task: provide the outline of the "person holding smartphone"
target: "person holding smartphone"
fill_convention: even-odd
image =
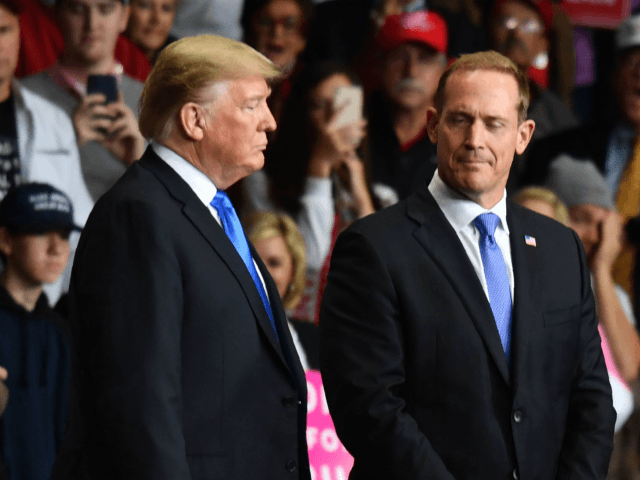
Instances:
[[[144,85],[124,73],[122,65],[115,60],[115,47],[119,36],[126,28],[130,10],[129,0],[57,0],[55,7],[65,42],[65,50],[59,59],[50,69],[25,79],[25,85],[59,106],[72,118],[80,153],[84,177],[94,202],[117,181],[131,163],[140,158],[144,150],[145,142],[138,128],[135,111]],[[108,75],[113,77],[110,88],[91,90],[87,89],[90,75]],[[115,98],[107,98],[115,87],[117,91]],[[102,87],[108,86],[108,82],[101,82]]]
[[[366,121],[363,116],[361,91],[357,77],[346,67],[332,63],[323,63],[309,66],[294,85],[284,106],[273,148],[267,149],[264,173],[260,171],[248,178],[245,187],[250,199],[251,207],[259,210],[280,209],[294,218],[303,236],[307,251],[307,299],[315,299],[321,280],[321,271],[330,254],[332,244],[338,232],[354,220],[372,213],[384,204],[394,203],[398,197],[390,189],[374,188],[371,182],[366,136]],[[315,316],[314,301],[303,301],[295,315],[312,320]]]
[[[70,116],[54,102],[44,98],[26,86],[26,82],[15,78],[19,58],[21,25],[20,17],[25,12],[23,3],[18,0],[0,0],[0,146],[0,200],[11,188],[26,182],[45,182],[51,184],[69,196],[75,206],[75,222],[83,226],[93,205],[82,175],[79,150]],[[44,286],[49,302],[54,304],[65,290],[70,273],[70,267],[57,281]],[[75,233],[70,240],[73,252],[79,236]]]

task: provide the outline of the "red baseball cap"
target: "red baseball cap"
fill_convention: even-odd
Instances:
[[[405,43],[412,42],[424,43],[439,52],[446,54],[448,46],[448,31],[446,23],[442,16],[432,11],[421,10],[415,12],[389,16],[378,33],[377,38],[378,45],[384,50],[392,50]]]
[[[544,24],[546,34],[548,35],[552,29],[554,17],[554,11],[553,6],[550,0],[497,0],[493,9],[493,16],[495,16],[505,2],[514,1],[522,3],[534,9],[540,16]]]

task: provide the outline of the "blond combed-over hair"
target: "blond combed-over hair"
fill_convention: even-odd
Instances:
[[[484,51],[471,54],[462,55],[449,66],[442,75],[439,82],[435,96],[435,106],[438,114],[441,114],[443,109],[446,84],[450,76],[459,71],[471,72],[476,71],[493,71],[507,74],[513,76],[517,83],[519,94],[519,102],[517,106],[518,116],[518,125],[526,120],[530,101],[530,94],[528,80],[526,74],[514,63],[507,57],[495,51]]]
[[[168,137],[174,128],[176,116],[184,104],[191,102],[199,103],[211,101],[211,98],[205,98],[206,89],[216,83],[250,77],[260,77],[268,81],[280,77],[280,72],[270,60],[246,44],[228,38],[212,35],[201,35],[184,38],[172,43],[162,50],[145,84],[139,103],[139,128],[144,138],[160,140]]]
[[[252,243],[273,237],[282,236],[292,260],[293,276],[289,288],[282,299],[285,309],[291,310],[296,307],[300,300],[304,291],[306,279],[306,253],[304,240],[294,220],[288,214],[270,211],[263,211],[250,216],[246,222],[249,227],[249,239]]]

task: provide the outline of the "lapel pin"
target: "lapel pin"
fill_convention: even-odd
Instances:
[[[536,247],[536,241],[535,237],[525,235],[525,241],[526,245],[533,246],[531,247]]]

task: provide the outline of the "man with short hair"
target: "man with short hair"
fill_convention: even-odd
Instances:
[[[378,69],[380,89],[372,94],[369,111],[369,134],[372,175],[374,182],[385,184],[393,188],[400,198],[405,198],[426,179],[431,177],[436,168],[435,149],[427,137],[427,109],[433,105],[434,96],[439,79],[446,66],[447,60],[446,56],[448,40],[447,26],[443,18],[435,12],[422,10],[418,12],[389,16],[377,35],[377,43],[382,53],[381,62]]]
[[[144,140],[138,129],[135,111],[144,84],[124,74],[122,65],[115,60],[114,52],[118,36],[125,30],[129,16],[128,0],[57,0],[55,9],[65,40],[65,49],[58,61],[48,70],[24,79],[25,85],[61,108],[72,118],[79,147],[84,178],[94,202],[116,182],[131,163],[140,158],[144,150]],[[107,104],[105,96],[100,93],[86,94],[89,75],[112,75],[116,77],[119,97],[117,101]]]
[[[268,133],[277,126],[265,102],[270,92],[267,82],[280,74],[271,61],[246,45],[220,37],[206,35],[178,40],[161,51],[141,98],[140,131],[152,141],[145,153],[97,203],[80,239],[69,295],[72,348],[72,384],[70,390],[70,422],[63,449],[54,468],[52,479],[89,478],[94,480],[120,478],[163,480],[221,478],[242,480],[268,478],[310,480],[306,441],[306,383],[276,286],[253,247],[248,243],[236,214],[224,190],[263,166]]]
[[[9,189],[24,182],[46,182],[65,192],[71,199],[75,209],[75,220],[81,227],[85,223],[93,204],[82,176],[79,153],[71,120],[61,108],[25,87],[25,82],[15,80],[14,75],[17,66],[19,51],[21,2],[15,0],[0,0],[0,167],[0,200]],[[46,284],[44,288],[50,302],[54,304],[67,287],[71,270],[70,266],[62,276],[53,284]],[[72,255],[79,238],[74,234],[71,239]]]
[[[350,479],[504,479],[508,478],[605,479],[610,456],[615,419],[608,377],[602,353],[586,260],[578,236],[561,224],[506,201],[505,187],[514,155],[525,150],[535,127],[526,117],[529,98],[526,77],[510,60],[494,51],[462,56],[445,71],[439,83],[434,107],[429,109],[428,128],[430,139],[437,144],[438,169],[430,182],[396,205],[356,222],[337,239],[321,310],[321,367],[328,403],[338,435],[355,460]]]

